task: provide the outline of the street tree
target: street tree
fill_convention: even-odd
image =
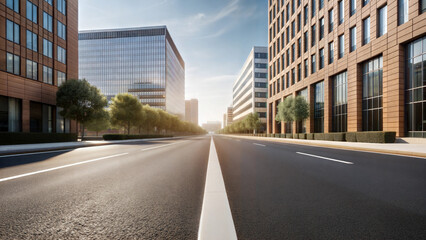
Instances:
[[[84,139],[84,125],[95,118],[99,112],[103,110],[107,105],[107,100],[100,92],[96,87],[90,85],[85,79],[81,80],[74,79],[70,79],[65,82],[59,86],[56,96],[57,98],[57,106],[63,109],[60,113],[62,117],[76,121],[76,129],[78,129],[78,122],[81,126],[82,135],[82,139]]]
[[[139,121],[143,121],[142,105],[139,101],[137,97],[127,93],[122,93],[124,94],[119,94],[112,98],[110,106],[111,119],[111,123],[116,126],[122,127],[127,130],[127,134],[130,134],[131,128],[137,125]]]
[[[261,125],[261,121],[260,121],[258,113],[250,113],[250,114],[246,116],[244,120],[245,128],[246,130],[251,131],[252,131],[254,135],[258,129],[259,129]]]
[[[290,97],[285,98],[283,102],[281,102],[278,106],[278,112],[276,116],[276,121],[279,122],[284,122],[288,123],[294,121],[293,108],[294,99],[292,96],[288,96]]]
[[[96,132],[96,136],[98,136],[99,132],[107,129],[110,128],[111,124],[110,123],[110,118],[109,113],[106,109],[102,109],[102,110],[96,113],[93,119],[88,122],[87,121],[86,128],[90,131],[94,131]]]
[[[148,105],[144,105],[143,107],[145,114],[145,119],[144,123],[145,123],[144,129],[149,133],[155,130],[155,129],[158,125],[160,118],[160,116],[157,110],[153,108]]]

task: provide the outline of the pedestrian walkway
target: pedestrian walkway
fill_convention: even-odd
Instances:
[[[0,155],[20,154],[29,153],[48,151],[54,151],[72,149],[84,147],[99,146],[105,145],[118,144],[138,142],[148,141],[163,140],[167,140],[179,138],[180,137],[174,138],[162,138],[144,139],[128,140],[106,141],[94,141],[72,142],[50,143],[32,144],[8,145],[0,146]]]
[[[267,141],[288,143],[293,144],[299,144],[315,146],[333,148],[351,150],[363,151],[383,153],[410,156],[421,157],[426,158],[426,143],[420,139],[413,144],[402,141],[397,143],[387,144],[370,143],[350,142],[338,142],[332,141],[312,140],[290,139],[282,138],[260,137],[245,136],[231,135],[226,135],[231,137],[251,139]]]

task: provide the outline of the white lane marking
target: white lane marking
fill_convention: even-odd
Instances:
[[[64,150],[48,151],[41,152],[29,153],[20,154],[4,155],[0,156],[0,158],[15,157],[22,156],[35,155],[42,154],[55,153],[71,151],[74,149],[66,149],[68,150]]]
[[[117,157],[129,154],[127,153],[121,153],[123,154],[118,154],[110,156],[104,157],[99,158],[85,161],[71,164],[66,165],[52,168],[47,169],[33,172],[28,173],[14,176],[1,179],[0,178],[0,182],[3,182],[20,178],[38,174],[66,168],[84,164],[90,163],[98,161],[116,157]]]
[[[349,162],[335,159],[319,156],[305,153],[299,152],[297,152],[297,154],[313,157],[323,159],[325,160],[337,162],[350,165],[354,164],[353,162]]]
[[[189,141],[190,140],[185,140],[187,141],[182,141],[169,144],[159,146],[155,147],[141,149],[141,151],[145,151],[152,150],[160,148],[169,146],[177,144],[182,143]]]
[[[266,147],[266,145],[255,143],[252,144],[259,146]]]
[[[235,227],[231,212],[223,178],[215,146],[212,138],[211,140],[210,151],[207,170],[206,179],[202,209],[200,220],[198,235],[198,240],[214,240],[219,239],[236,240],[237,238]]]

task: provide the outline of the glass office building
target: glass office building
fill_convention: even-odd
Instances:
[[[147,104],[153,107],[162,109],[183,118],[185,114],[185,64],[166,27],[162,26],[152,27],[128,29],[99,30],[83,31],[79,32],[79,79],[85,79],[98,88],[109,99],[120,93],[129,93],[139,98],[142,104]]]

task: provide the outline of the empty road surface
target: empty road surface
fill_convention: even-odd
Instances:
[[[204,218],[214,218],[216,214],[229,212],[229,229],[234,229],[238,239],[426,239],[426,159],[278,143],[242,139],[220,136],[199,136],[180,139],[151,141],[82,148],[73,150],[6,156],[0,156],[0,239],[216,239],[213,235],[199,235],[200,220]],[[224,204],[205,204],[208,197],[212,195],[207,186],[218,186],[215,181],[223,180],[226,190]],[[211,168],[212,156],[218,158],[221,172]],[[213,222],[207,227],[219,233],[224,227]],[[206,185],[206,176],[211,183]],[[216,151],[209,152],[214,145]]]

